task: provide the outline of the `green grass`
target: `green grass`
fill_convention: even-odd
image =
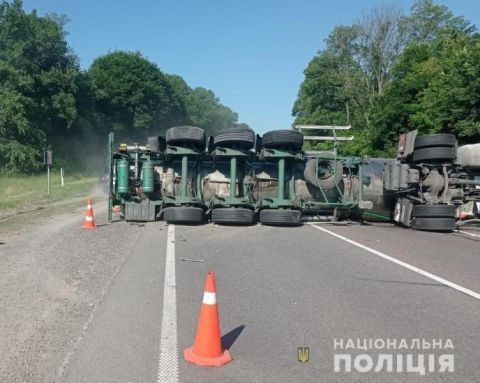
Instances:
[[[50,195],[47,195],[47,175],[23,176],[0,176],[0,215],[6,211],[15,210],[22,210],[37,206],[79,197],[88,197],[94,187],[98,182],[98,177],[87,177],[79,175],[66,175],[64,187],[61,186],[60,176],[58,172],[52,172],[50,183]]]

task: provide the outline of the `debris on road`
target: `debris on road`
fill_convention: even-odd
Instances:
[[[144,227],[145,225],[144,223],[132,222],[130,222],[130,226],[131,225],[139,227]]]

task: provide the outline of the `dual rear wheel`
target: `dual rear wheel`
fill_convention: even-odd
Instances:
[[[234,225],[252,225],[254,222],[254,211],[247,208],[233,208],[217,208],[212,210],[212,222],[217,224]],[[163,210],[164,219],[167,223],[178,224],[202,224],[205,220],[205,214],[203,208],[186,206],[184,207],[168,207]],[[260,223],[267,225],[282,226],[296,226],[301,225],[301,211],[289,209],[265,209],[260,211],[259,219]]]
[[[414,145],[414,149],[412,158],[412,162],[416,163],[427,162],[425,163],[450,162],[455,160],[457,153],[457,144],[455,135],[449,134],[431,134],[433,135],[417,136]]]
[[[217,224],[236,225],[250,225],[254,223],[254,211],[246,208],[217,208],[212,210],[212,222]],[[301,211],[289,209],[265,209],[260,211],[259,216],[259,222],[265,225],[280,226],[296,226],[301,225]]]
[[[455,135],[449,134],[431,134],[433,135],[417,136],[415,140],[412,158],[412,163],[426,163],[431,168],[438,169],[446,164],[452,164],[457,155],[457,143]],[[456,227],[456,208],[454,205],[440,204],[427,204],[423,205],[415,205],[412,210],[412,215],[411,228],[415,230],[447,232],[453,231]]]
[[[453,231],[456,227],[456,208],[452,205],[441,204],[437,205],[414,205],[412,212],[412,216],[413,218],[411,224],[412,229],[426,231],[435,231],[448,232]]]
[[[212,214],[212,222],[217,224],[234,225],[249,225],[253,224],[254,220],[254,211],[250,209],[246,208],[240,208],[233,207],[229,208],[217,208],[213,209]]]
[[[177,224],[202,224],[205,220],[205,214],[203,209],[199,207],[183,206],[179,207],[168,207],[164,209],[163,214],[164,220],[168,223]]]
[[[286,209],[264,209],[260,211],[259,219],[261,223],[266,225],[283,226],[297,226],[301,225],[301,218],[302,214],[300,210]]]

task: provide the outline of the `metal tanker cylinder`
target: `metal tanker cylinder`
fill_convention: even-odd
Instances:
[[[129,164],[127,160],[121,159],[117,161],[117,192],[120,194],[128,194],[129,192]]]
[[[150,161],[144,161],[142,167],[142,189],[144,193],[152,193],[154,190],[154,167],[152,162]]]

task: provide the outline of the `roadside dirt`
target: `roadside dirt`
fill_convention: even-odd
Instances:
[[[50,211],[37,217],[26,217],[26,224],[0,237],[0,269],[2,273],[0,280],[0,362],[0,382],[59,382],[79,342],[87,330],[97,308],[100,304],[115,276],[134,247],[142,228],[122,222],[107,224],[105,202],[94,205],[95,219],[98,226],[96,230],[81,229],[85,208],[73,208],[67,204],[69,213],[59,215]]]
[[[23,235],[33,230],[37,227],[46,223],[51,223],[57,216],[72,213],[78,213],[86,207],[86,197],[78,197],[47,203],[32,204],[16,211],[12,210],[4,212],[0,212],[0,240],[18,235]],[[107,196],[100,186],[95,186],[88,195],[93,198],[95,203],[99,206],[103,206],[106,202]]]

